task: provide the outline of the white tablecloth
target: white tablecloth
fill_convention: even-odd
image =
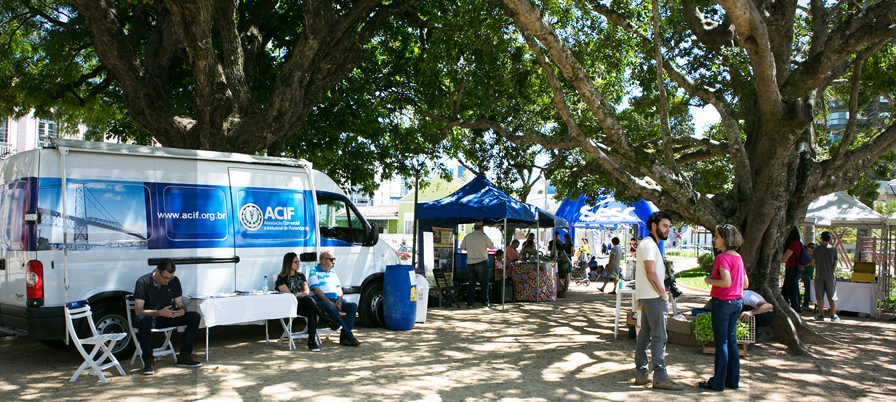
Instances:
[[[842,282],[836,282],[837,308],[838,311],[847,311],[861,313],[865,313],[879,318],[877,307],[880,296],[879,287],[874,283]],[[815,281],[813,280],[811,284],[811,297],[812,301],[816,301],[815,288]],[[829,308],[829,304],[827,298],[824,301],[825,308]]]
[[[187,310],[192,311],[198,311],[202,316],[202,324],[206,329],[206,361],[209,361],[208,331],[209,327],[224,325],[230,325],[260,321],[261,324],[266,326],[266,344],[267,340],[267,320],[285,318],[297,318],[297,298],[292,294],[269,294],[267,295],[253,295],[226,297],[217,297],[205,299],[191,299],[187,304]]]
[[[197,305],[207,327],[238,324],[263,320],[297,317],[297,298],[291,294],[269,294],[267,295],[251,295],[193,300]]]

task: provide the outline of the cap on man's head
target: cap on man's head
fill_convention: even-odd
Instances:
[[[475,230],[483,227],[484,225],[483,221],[476,221],[473,226]]]

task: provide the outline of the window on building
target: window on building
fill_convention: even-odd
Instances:
[[[8,142],[8,120],[4,119],[0,124],[0,143],[4,143]]]
[[[53,121],[49,120],[42,120],[44,119],[38,121],[38,137],[57,137],[57,123]]]

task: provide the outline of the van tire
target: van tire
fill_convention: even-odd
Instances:
[[[375,281],[370,283],[363,289],[360,300],[359,313],[359,319],[361,324],[371,328],[384,326],[384,310],[383,285],[381,281]]]
[[[130,334],[128,327],[127,315],[127,308],[123,303],[109,302],[98,304],[92,310],[92,314],[95,325],[99,334],[113,333],[124,333],[128,335],[122,340],[116,343],[113,349],[113,353],[117,359],[122,360],[130,359],[135,350],[135,346]],[[81,330],[77,333],[88,336],[89,328],[85,320],[82,320]]]

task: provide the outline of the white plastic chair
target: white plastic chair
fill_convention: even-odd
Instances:
[[[295,343],[294,341],[298,339],[304,339],[309,337],[308,330],[309,326],[307,317],[299,315],[297,318],[305,320],[305,325],[302,331],[292,332],[290,330],[292,323],[292,318],[289,319],[288,324],[286,318],[281,318],[280,321],[284,331],[278,340],[278,344],[282,343],[283,341],[288,340],[290,350],[296,349]],[[320,336],[323,335],[325,336],[342,330],[341,327],[335,330],[333,330],[328,327],[317,329],[317,342],[319,346],[321,343]]]
[[[130,363],[132,366],[139,355],[141,364],[145,365],[142,356],[142,350],[137,335],[139,331],[134,325],[134,318],[135,301],[133,295],[127,295],[126,298],[128,326],[130,331],[130,335],[136,347]],[[173,332],[177,327],[173,327],[157,328],[153,328],[151,332],[161,332],[165,334],[165,340],[160,348],[153,348],[153,357],[158,358],[171,354],[176,364],[176,353],[170,340]]]
[[[121,333],[98,334],[87,300],[66,303],[64,309],[67,331],[71,340],[85,360],[71,378],[69,382],[74,382],[83,371],[89,367],[88,375],[96,374],[102,383],[108,382],[101,371],[115,366],[123,377],[127,375],[118,361],[112,353],[115,343],[126,338],[127,334]],[[79,338],[73,321],[80,318],[85,318],[92,333],[91,337],[83,339]],[[90,353],[86,352],[83,345],[95,345]],[[98,358],[94,358],[100,350],[104,353]],[[103,364],[108,359],[109,363]]]

